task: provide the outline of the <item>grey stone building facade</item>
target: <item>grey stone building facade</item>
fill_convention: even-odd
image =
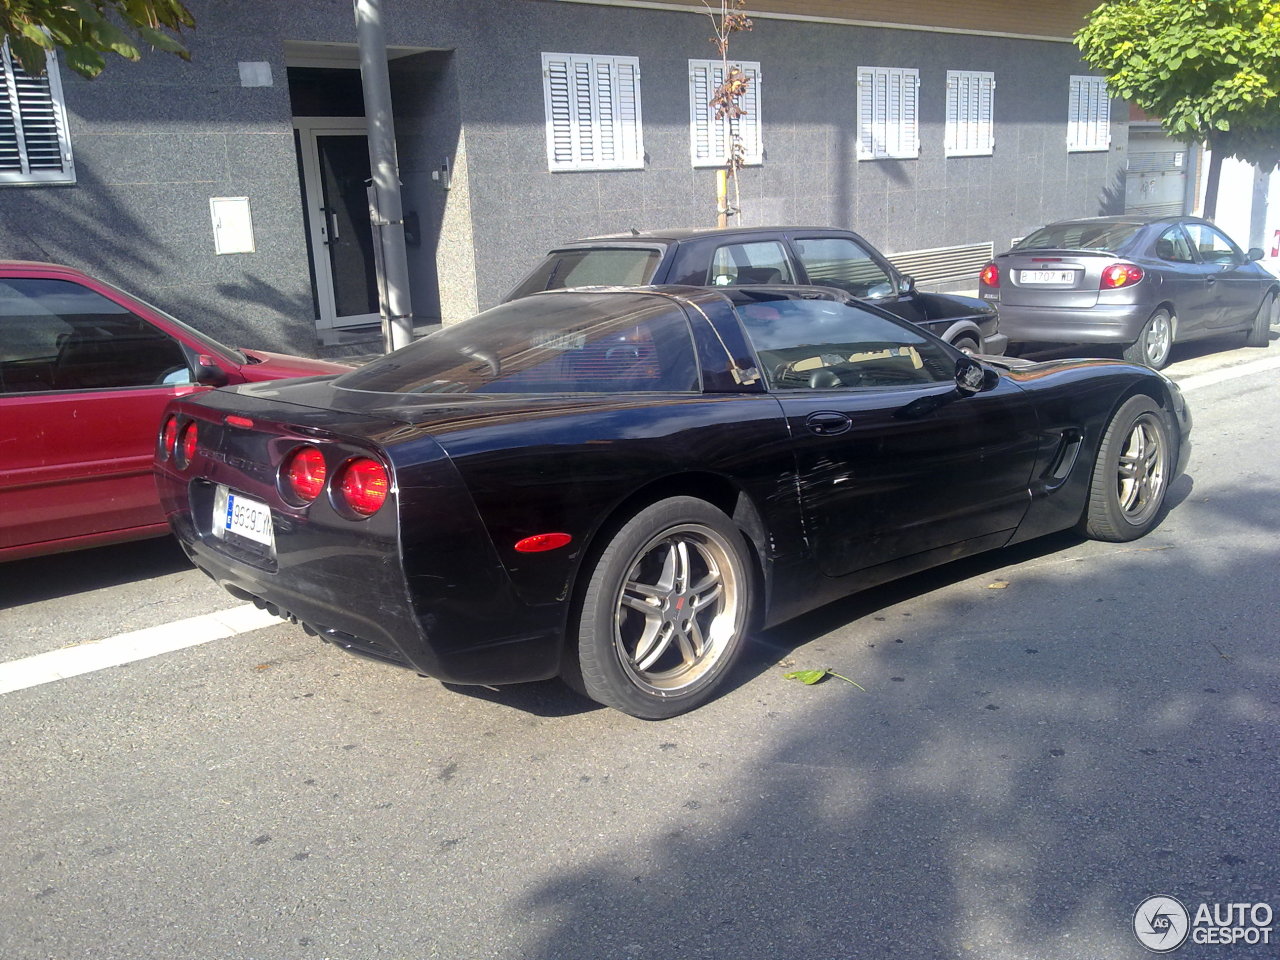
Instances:
[[[0,183],[0,257],[66,262],[112,280],[223,340],[310,354],[345,325],[376,319],[367,221],[360,223],[367,161],[351,0],[192,0],[199,26],[189,37],[191,63],[156,53],[135,64],[116,61],[94,82],[60,71],[74,174],[72,185]],[[413,301],[419,322],[452,321],[496,303],[550,244],[602,232],[715,224],[715,171],[691,162],[690,61],[715,58],[708,19],[699,10],[536,0],[383,0],[398,152],[409,226]],[[997,251],[1044,221],[1114,211],[1122,204],[1126,128],[1121,110],[1112,110],[1109,137],[1087,149],[1067,148],[1071,77],[1087,73],[1069,41],[1022,36],[865,25],[770,16],[732,40],[731,57],[759,64],[761,162],[742,171],[740,222],[811,224],[854,228],[888,253],[988,243]],[[544,53],[620,58],[636,63],[642,160],[633,168],[552,171],[548,157]],[[859,67],[915,71],[917,156],[859,159]],[[978,155],[946,155],[949,71],[990,73],[994,81],[989,149]],[[217,253],[210,200],[247,198],[251,251]]]

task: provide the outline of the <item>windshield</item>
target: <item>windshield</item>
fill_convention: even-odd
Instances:
[[[650,293],[583,293],[539,295],[502,305],[463,322],[452,325],[333,381],[340,388],[384,393],[535,394],[645,392],[689,392],[699,390],[697,367],[686,315],[672,299]]]
[[[1116,252],[1130,240],[1144,224],[1138,222],[1094,221],[1088,220],[1051,224],[1036,231],[1021,240],[1012,248],[1016,251],[1039,249],[1096,250]]]
[[[545,290],[590,286],[638,286],[650,283],[662,254],[660,249],[649,247],[613,247],[609,248],[582,248],[553,251],[506,299],[512,300]]]

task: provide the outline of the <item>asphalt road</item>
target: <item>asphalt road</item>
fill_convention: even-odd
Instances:
[[[515,958],[573,960],[936,958],[1119,960],[1150,956],[1131,932],[1136,906],[1156,894],[1187,904],[1266,903],[1279,913],[1280,651],[1277,647],[1280,510],[1280,384],[1280,344],[1265,351],[1182,350],[1171,372],[1185,383],[1196,421],[1191,469],[1172,489],[1172,510],[1151,536],[1131,545],[1098,544],[1063,535],[971,560],[857,596],[756,638],[730,692],[706,708],[666,723],[645,723],[591,705],[552,682],[498,690],[452,688],[340,653],[284,623],[0,696],[0,957],[4,960],[318,960]],[[0,662],[16,659],[235,606],[162,541],[0,566]],[[1280,945],[1187,945],[1173,957],[1275,959]],[[785,669],[831,666],[866,689],[831,680],[810,688],[782,678]]]

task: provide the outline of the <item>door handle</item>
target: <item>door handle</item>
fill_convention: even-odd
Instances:
[[[851,428],[852,422],[850,418],[844,414],[832,411],[820,411],[808,415],[805,422],[808,430],[815,435],[824,436],[836,436],[844,433]]]
[[[1217,281],[1217,276],[1210,276],[1206,278],[1206,283],[1209,285],[1215,284]]]

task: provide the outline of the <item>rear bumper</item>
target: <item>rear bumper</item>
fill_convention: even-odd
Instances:
[[[231,593],[299,622],[316,634],[347,649],[445,681],[464,684],[501,684],[548,678],[559,673],[567,603],[521,601],[452,463],[429,440],[421,439],[410,463],[398,465],[388,452],[360,435],[361,423],[348,424],[353,432],[337,436],[310,429],[305,436],[267,421],[268,407],[255,407],[255,429],[225,428],[219,407],[236,403],[234,396],[171,405],[170,411],[199,422],[201,440],[192,464],[181,468],[169,457],[156,461],[157,490],[172,530],[194,564]],[[331,466],[357,454],[384,456],[392,470],[392,492],[383,508],[363,521],[346,516],[325,495],[304,506],[292,506],[280,497],[275,477],[284,454],[302,441],[319,447]],[[213,534],[215,491],[219,485],[271,508],[274,545],[266,546]],[[368,432],[386,431],[376,421]]]
[[[1100,305],[1087,308],[1076,308],[1017,306],[1001,304],[999,308],[1000,332],[1012,342],[1051,343],[1098,343],[1131,344],[1137,340],[1150,314],[1150,309],[1146,304]]]

